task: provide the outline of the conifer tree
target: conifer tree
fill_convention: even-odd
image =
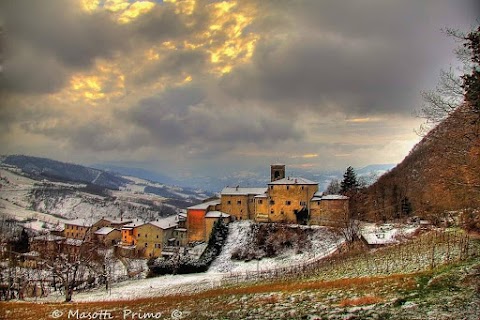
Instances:
[[[353,167],[349,166],[346,170],[344,174],[343,179],[341,183],[341,193],[344,194],[348,193],[348,192],[357,190],[359,186],[355,171],[354,171]]]

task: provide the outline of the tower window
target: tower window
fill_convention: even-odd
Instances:
[[[289,200],[288,200],[284,203],[287,205],[291,205],[291,201]]]

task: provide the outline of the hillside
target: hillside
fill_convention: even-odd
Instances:
[[[400,245],[371,251],[361,251],[344,259],[333,257],[314,270],[305,270],[296,275],[279,273],[276,278],[264,280],[253,277],[246,283],[242,281],[223,281],[220,274],[211,273],[190,275],[174,275],[117,284],[109,294],[102,289],[75,295],[76,303],[42,303],[18,301],[0,302],[0,315],[7,319],[47,319],[53,316],[60,319],[72,318],[68,312],[78,310],[86,316],[106,309],[112,317],[121,317],[125,310],[147,315],[161,313],[165,319],[376,319],[478,319],[480,308],[478,297],[480,288],[479,278],[480,266],[478,240],[470,239],[460,231],[438,231],[428,232],[418,238]]]
[[[435,220],[442,219],[447,212],[464,209],[471,209],[473,215],[480,205],[480,129],[477,115],[465,105],[457,110],[430,132],[413,148],[408,156],[398,165],[390,171],[382,176],[361,194],[362,199],[358,203],[360,210],[367,218],[375,221],[402,217],[408,215],[416,215],[425,217]]]
[[[36,219],[50,223],[63,222],[63,219],[85,218],[98,219],[107,216],[115,218],[141,218],[147,220],[171,214],[178,208],[184,208],[197,203],[213,194],[201,191],[178,187],[150,181],[130,176],[122,176],[100,170],[48,159],[24,156],[5,156],[0,163],[0,215],[4,218],[13,218],[19,221],[27,219]]]

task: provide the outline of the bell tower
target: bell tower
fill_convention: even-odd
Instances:
[[[277,180],[284,179],[285,177],[285,165],[281,164],[272,164],[271,167],[271,182],[273,182]]]

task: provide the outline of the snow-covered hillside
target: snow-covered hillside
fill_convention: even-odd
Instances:
[[[246,262],[232,259],[232,255],[237,249],[247,248],[252,246],[252,227],[253,221],[240,221],[229,223],[229,234],[226,243],[217,259],[213,262],[208,271],[209,273],[228,272],[236,272],[269,270],[300,263],[304,263],[312,259],[320,259],[325,256],[330,254],[337,249],[339,245],[343,243],[344,239],[342,235],[330,228],[317,226],[290,226],[294,228],[309,229],[313,232],[308,232],[308,240],[311,245],[309,249],[297,254],[297,249],[291,248],[286,250],[277,257],[269,258],[263,258],[260,260],[253,260]]]
[[[178,187],[161,184],[133,177],[121,177],[122,181],[128,181],[118,189],[120,190],[108,190],[98,186],[72,182],[61,182],[33,177],[13,165],[0,164],[0,215],[6,219],[11,218],[21,221],[29,219],[36,219],[40,221],[51,223],[63,223],[64,219],[87,218],[96,220],[106,216],[114,218],[138,218],[149,220],[168,215],[179,209],[198,203],[203,199],[212,195],[200,191],[188,190]]]

